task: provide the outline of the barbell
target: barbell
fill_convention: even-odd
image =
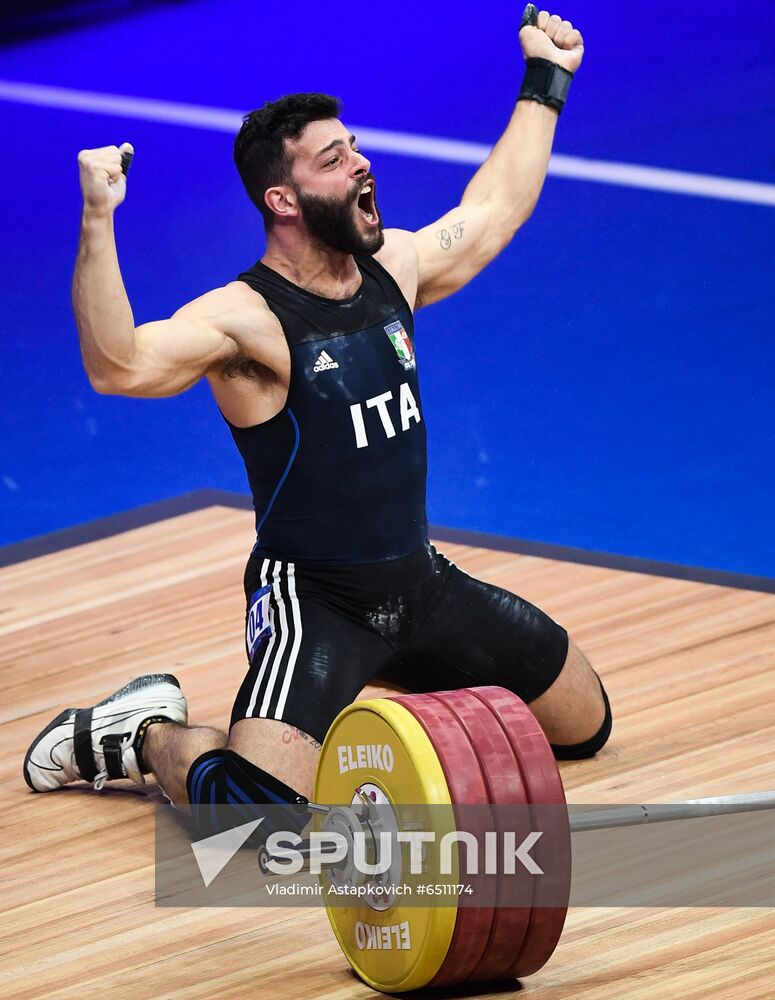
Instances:
[[[361,979],[376,989],[387,993],[527,976],[543,968],[558,944],[566,916],[570,890],[572,833],[775,808],[775,792],[697,799],[675,804],[620,806],[569,815],[555,757],[534,715],[516,695],[497,686],[357,701],[336,717],[322,746],[312,802],[308,807],[323,838],[336,836],[349,847],[344,857],[318,851],[318,868],[328,890],[325,896],[327,915],[343,953]],[[418,825],[429,824],[463,839],[470,834],[479,845],[499,833],[520,839],[511,828],[535,824],[542,831],[530,845],[530,857],[540,877],[523,867],[510,878],[486,879],[477,869],[464,877],[477,890],[473,906],[449,896],[439,905],[424,905],[383,888],[405,879],[406,865],[399,849],[383,876],[372,881],[372,888],[342,901],[338,896],[362,878],[352,860],[357,836],[369,841],[371,861],[378,855],[382,837],[402,839],[399,830],[411,827],[411,809],[421,809]],[[462,888],[460,869],[440,871],[438,852],[423,856],[421,882]],[[259,862],[264,873],[272,857],[264,847]],[[308,841],[301,852],[309,859],[316,852]],[[409,850],[411,833],[403,842]]]

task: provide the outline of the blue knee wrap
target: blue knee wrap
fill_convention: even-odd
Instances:
[[[257,766],[229,749],[220,749],[207,752],[194,761],[187,776],[187,791],[192,810],[192,818],[198,831],[210,835],[262,816],[267,816],[267,806],[294,806],[298,808],[268,810],[271,822],[261,824],[261,840],[274,828],[284,828],[299,833],[307,822],[308,814],[303,808],[307,800],[297,792]]]

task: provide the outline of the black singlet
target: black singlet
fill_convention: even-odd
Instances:
[[[244,429],[228,424],[246,467],[256,513],[256,555],[299,562],[372,563],[407,555],[427,543],[426,489],[426,437],[416,367],[412,311],[392,276],[373,258],[355,258],[363,280],[359,292],[346,300],[330,300],[300,288],[260,262],[238,277],[262,295],[281,324],[291,353],[291,379],[285,407],[269,421]]]

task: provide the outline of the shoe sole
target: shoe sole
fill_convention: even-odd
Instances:
[[[106,698],[91,707],[98,708],[111,703],[126,695],[160,683],[169,683],[180,689],[180,684],[175,676],[168,674],[155,674],[151,675],[144,675],[130,682]],[[82,710],[77,708],[69,708],[64,710],[41,731],[30,746],[25,756],[23,764],[23,776],[29,788],[36,793],[44,791],[34,787],[30,778],[28,765],[32,755],[39,744],[49,733],[68,719],[71,713]]]

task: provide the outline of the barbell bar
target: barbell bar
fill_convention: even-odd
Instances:
[[[572,833],[643,825],[648,824],[743,813],[775,809],[775,791],[765,791],[681,801],[672,803],[631,805],[584,812],[572,813],[569,817],[569,824]]]
[[[574,813],[569,811],[569,825],[571,834],[596,830],[612,829],[724,815],[739,814],[775,809],[775,791],[766,791],[680,801],[669,803],[632,804]],[[328,864],[328,859],[335,856],[336,851],[311,848],[308,842],[303,842],[295,849],[308,860],[317,859],[323,865]],[[305,806],[310,812],[325,815],[331,812],[335,807],[310,802]],[[265,867],[270,855],[265,853],[259,865],[266,876],[281,875]],[[331,861],[332,867],[341,866],[342,861]],[[359,810],[355,807],[352,811],[358,814]]]

